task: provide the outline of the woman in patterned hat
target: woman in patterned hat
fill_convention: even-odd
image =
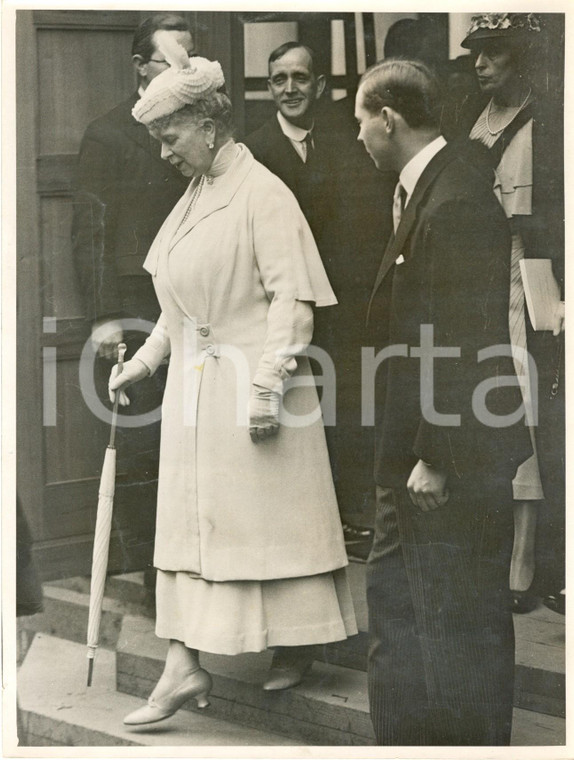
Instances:
[[[542,576],[564,548],[557,526],[564,511],[564,451],[563,302],[554,315],[553,329],[539,332],[532,329],[525,300],[520,261],[526,258],[547,258],[551,259],[554,276],[562,290],[564,279],[564,222],[562,104],[554,102],[534,84],[534,72],[538,69],[538,80],[548,80],[540,70],[542,45],[545,36],[540,17],[532,13],[490,13],[473,16],[470,29],[461,45],[471,51],[483,99],[476,110],[463,111],[463,131],[489,149],[496,171],[495,190],[511,224],[512,244],[509,322],[516,371],[521,383],[534,452],[531,458],[521,465],[513,482],[515,535],[510,578],[511,602],[514,612],[529,612],[537,603],[531,588],[535,574],[536,554],[536,531],[539,506],[546,502],[544,520],[547,525],[549,516],[557,544],[550,549],[552,557],[539,553],[539,592],[549,593]],[[533,357],[535,366],[529,366],[525,349]],[[556,580],[551,590],[554,595],[561,590]]]
[[[200,707],[206,705],[212,678],[199,664],[199,651],[230,655],[276,648],[264,689],[283,689],[298,684],[312,663],[312,645],[344,639],[357,631],[345,567],[347,562],[316,390],[304,352],[312,337],[314,308],[336,303],[308,225],[291,191],[232,138],[232,113],[220,65],[168,44],[161,48],[171,68],[154,79],[132,112],[162,144],[162,156],[190,179],[190,186],[159,232],[143,265],[152,277],[163,314],[147,341],[118,375],[115,367],[110,380],[110,395],[127,404],[126,386],[151,374],[169,355],[169,370],[163,405],[154,565],[158,568],[156,635],[169,641],[165,669],[147,704],[124,719],[128,725],[144,725],[168,718],[188,699],[195,697]]]

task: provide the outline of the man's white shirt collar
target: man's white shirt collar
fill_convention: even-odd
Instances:
[[[406,193],[406,200],[405,205],[408,203],[417,183],[425,169],[435,155],[447,144],[445,138],[441,135],[427,145],[412,158],[403,168],[399,176],[399,180]]]
[[[293,124],[286,119],[280,111],[277,111],[277,116],[282,132],[290,139],[294,141],[301,142],[305,140],[307,133],[311,131],[311,130],[304,129]]]
[[[280,111],[277,111],[277,116],[280,127],[284,135],[289,139],[295,150],[303,162],[306,163],[307,159],[307,146],[305,139],[308,133],[310,133],[314,125],[308,130],[299,127],[291,123],[282,115]]]

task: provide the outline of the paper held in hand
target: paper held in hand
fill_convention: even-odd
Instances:
[[[552,330],[555,322],[555,313],[560,303],[560,290],[552,271],[552,263],[550,259],[524,259],[519,262],[528,312],[534,331]]]

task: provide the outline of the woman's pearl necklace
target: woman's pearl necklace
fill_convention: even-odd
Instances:
[[[518,114],[525,106],[531,96],[532,90],[530,87],[526,96],[522,102],[511,115],[507,122],[500,128],[496,130],[491,129],[489,121],[493,103],[493,99],[490,100],[487,108],[486,117],[486,127],[491,136],[496,136],[505,130]]]
[[[184,216],[180,223],[181,227],[187,220],[196,204],[201,193],[206,180],[206,176],[202,175],[192,195]]]

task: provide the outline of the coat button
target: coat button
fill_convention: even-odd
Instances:
[[[215,347],[211,344],[210,344],[205,347],[205,349],[206,353],[211,356],[214,355],[215,351]]]
[[[199,331],[201,336],[206,337],[209,335],[210,331],[209,327],[205,326],[202,326]]]

